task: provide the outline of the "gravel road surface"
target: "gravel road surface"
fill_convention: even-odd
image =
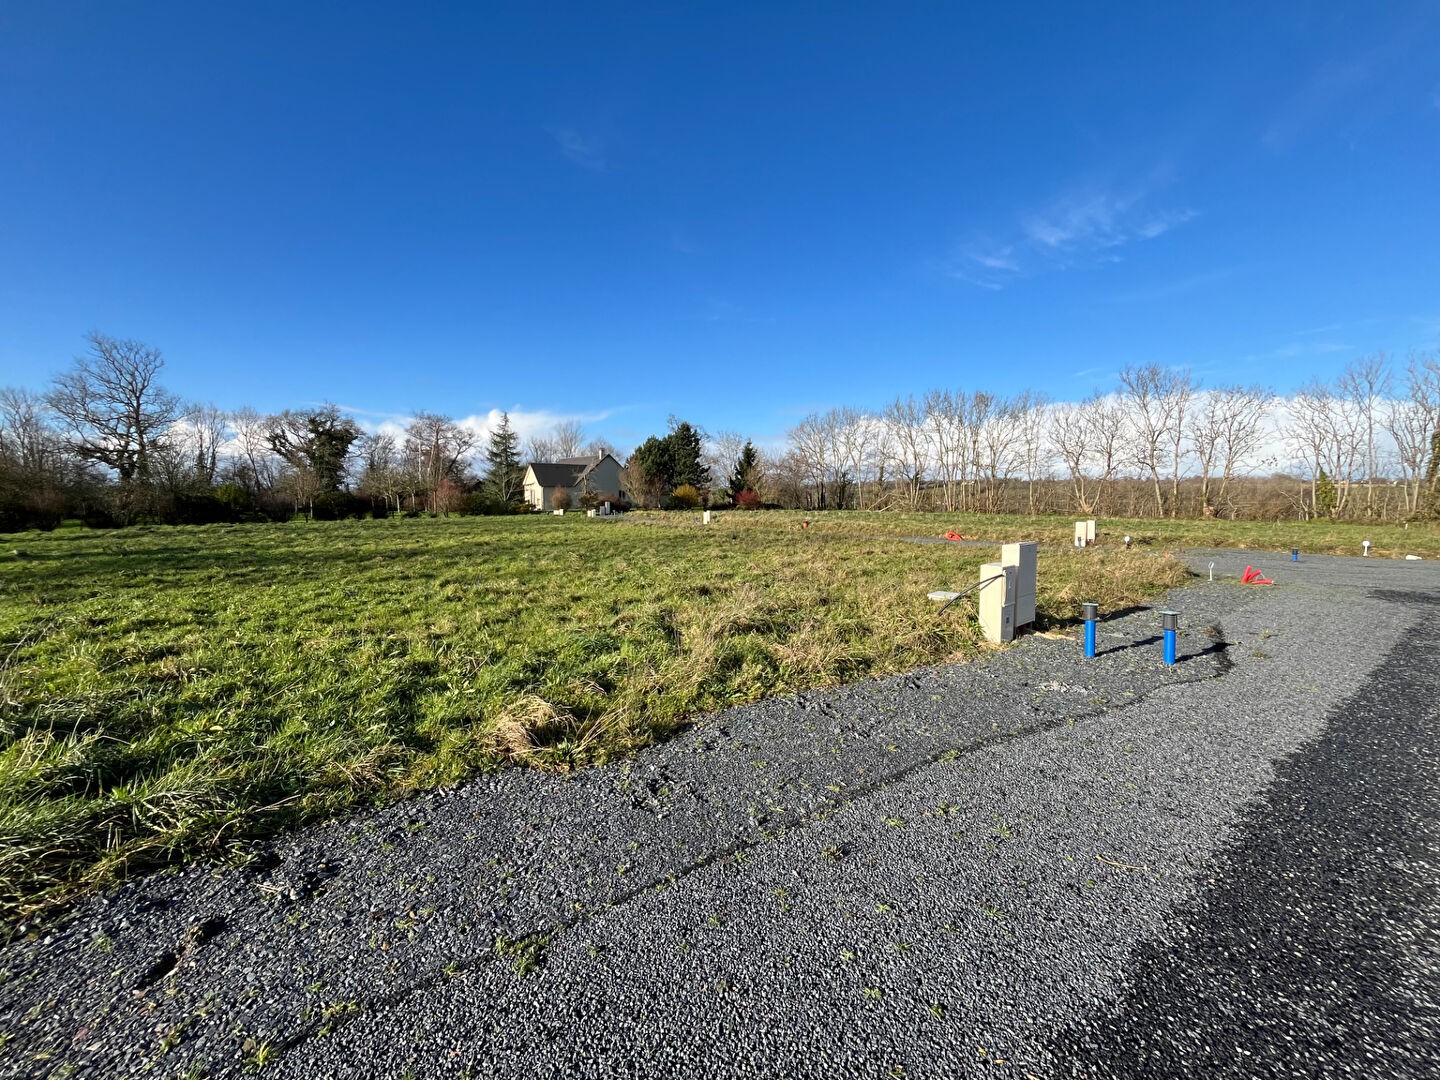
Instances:
[[[1182,615],[1178,665],[1164,667],[1154,609],[1111,614],[1100,627],[1100,656],[1085,662],[1075,640],[1032,637],[983,661],[725,711],[628,763],[561,777],[513,771],[285,838],[249,869],[199,867],[138,881],[81,905],[65,925],[0,950],[0,1075],[116,1077],[537,1076],[1437,1077],[1440,1064],[1440,562],[1256,555],[1227,550],[1188,556],[1207,581],[1166,598]],[[1247,561],[1278,580],[1273,588],[1236,584]]]

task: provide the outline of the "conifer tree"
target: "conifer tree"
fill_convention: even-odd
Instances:
[[[510,424],[507,413],[502,413],[500,422],[490,433],[486,456],[488,468],[484,486],[487,497],[496,503],[507,504],[516,502],[520,499],[523,487],[524,471],[519,458],[519,437]]]
[[[759,456],[751,441],[747,439],[737,457],[729,483],[729,489],[732,499],[745,490],[754,490],[754,473],[759,461]]]
[[[703,462],[703,436],[697,429],[685,421],[674,422],[673,418],[671,430],[664,441],[669,444],[673,470],[671,478],[672,487],[687,485],[700,489],[708,487],[710,482],[709,469]]]

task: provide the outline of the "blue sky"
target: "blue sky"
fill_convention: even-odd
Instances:
[[[1131,362],[1189,366],[1209,382],[1262,381],[1283,392],[1365,354],[1440,345],[1440,7],[1430,4],[1211,5],[1182,16],[1150,3],[1100,12],[1072,5],[830,4],[579,5],[11,3],[0,5],[0,384],[38,386],[69,363],[89,329],[153,342],[167,355],[166,383],[189,399],[269,410],[330,399],[374,417],[428,409],[465,417],[495,408],[585,418],[588,430],[629,446],[677,414],[706,427],[772,437],[812,408],[871,405],[935,386],[1082,397]]]

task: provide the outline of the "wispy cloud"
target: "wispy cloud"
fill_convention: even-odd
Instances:
[[[1155,206],[1151,191],[1158,183],[1153,176],[1126,189],[1091,184],[1069,188],[1039,208],[1019,214],[1011,230],[1000,230],[1001,240],[993,235],[973,237],[959,246],[951,257],[936,265],[948,277],[991,290],[998,290],[1018,279],[1074,266],[1118,260],[1117,250],[1128,245],[1154,240],[1199,216],[1194,209]]]
[[[1386,34],[1381,39],[1372,37],[1368,47],[1359,47],[1350,55],[1325,61],[1270,113],[1260,136],[1261,144],[1272,152],[1283,153],[1309,135],[1322,132],[1355,146],[1357,134],[1397,108],[1413,108],[1412,90],[1402,89],[1404,74],[1411,66],[1409,54],[1425,49],[1431,36],[1427,29],[1433,22],[1433,5],[1421,5],[1411,13],[1394,19],[1377,18],[1370,24]],[[1440,86],[1431,92],[1431,104],[1440,109]]]
[[[562,156],[579,167],[590,171],[603,172],[609,170],[602,140],[596,136],[583,133],[573,128],[565,127],[557,127],[547,129]]]
[[[1012,244],[998,245],[985,241],[975,241],[962,246],[953,257],[940,263],[936,267],[944,276],[986,289],[997,290],[1022,275],[1023,269]]]
[[[1092,190],[1083,192],[1073,192],[1061,197],[1039,212],[1025,216],[1021,223],[1026,238],[1038,247],[1059,253],[1092,252],[1119,247],[1137,240],[1154,239],[1197,216],[1194,210],[1146,210],[1143,205],[1144,192],[1121,194],[1104,190]]]

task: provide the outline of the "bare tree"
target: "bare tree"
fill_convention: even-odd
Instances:
[[[455,487],[463,477],[463,461],[476,445],[477,436],[474,431],[455,422],[452,417],[420,411],[406,428],[405,453],[414,464],[420,489],[424,493],[429,511],[433,513],[448,513],[450,499],[442,499],[447,483]]]
[[[536,434],[531,436],[525,441],[525,462],[555,462],[561,455],[553,439]]]
[[[987,513],[998,513],[1002,485],[1022,463],[1024,454],[1024,430],[1029,403],[1027,398],[1023,397],[1008,401],[991,401],[983,415],[978,415],[976,479],[985,478],[984,508]]]
[[[137,341],[117,339],[98,333],[88,334],[89,353],[75,359],[74,369],[58,377],[45,401],[64,424],[66,447],[79,458],[113,469],[119,481],[121,515],[131,517],[141,509],[150,477],[152,456],[165,445],[166,435],[180,414],[179,400],[155,381],[164,361],[159,350]]]
[[[553,445],[555,456],[560,459],[576,458],[582,455],[586,440],[583,425],[577,420],[567,420],[555,424],[552,430],[550,440]]]
[[[924,397],[925,422],[935,479],[939,482],[943,510],[950,512],[958,509],[958,490],[963,476],[967,442],[962,419],[962,402],[950,391],[930,390]]]
[[[192,404],[185,408],[180,426],[184,446],[194,484],[198,487],[207,489],[213,487],[215,483],[221,447],[227,442],[229,434],[227,414],[212,404]]]
[[[1187,415],[1188,434],[1200,469],[1202,516],[1207,518],[1226,505],[1230,485],[1243,465],[1250,462],[1265,440],[1266,422],[1274,396],[1270,390],[1257,386],[1243,387],[1238,385],[1212,389],[1199,394],[1194,407]]]
[[[608,454],[619,459],[619,453],[613,443],[603,437],[597,437],[591,439],[586,445],[583,451],[583,456],[587,456],[598,460]]]
[[[833,410],[826,413],[811,413],[787,433],[791,453],[806,482],[815,489],[817,497],[816,508],[822,510],[829,507],[834,495],[833,488],[839,472],[835,439],[836,417]]]
[[[717,485],[723,484],[729,476],[747,440],[746,437],[737,432],[724,430],[711,434],[707,433],[704,439],[702,460]]]
[[[38,484],[55,469],[61,450],[59,437],[51,425],[51,415],[43,397],[29,390],[18,388],[2,388],[0,392],[0,456],[11,471]]]
[[[1151,364],[1139,367],[1129,366],[1120,373],[1121,395],[1129,431],[1131,460],[1149,476],[1153,485],[1157,517],[1165,515],[1165,503],[1161,487],[1162,469],[1171,479],[1170,517],[1177,515],[1179,480],[1184,461],[1185,415],[1195,391],[1195,383],[1190,373]]]
[[[1311,513],[1340,517],[1347,511],[1354,477],[1365,452],[1365,419],[1355,401],[1317,380],[1304,386],[1288,400],[1289,421],[1285,430],[1288,439],[1311,467]]]
[[[413,492],[415,485],[404,465],[403,458],[395,436],[385,431],[362,437],[361,448],[363,464],[359,483],[362,491],[383,501],[387,509],[392,505],[397,512],[402,508],[402,499]]]
[[[22,510],[22,520],[30,521],[29,514],[37,511],[57,514],[65,503],[64,490],[81,478],[82,470],[73,467],[74,459],[66,455],[43,397],[26,389],[0,388],[0,516],[15,508]]]
[[[1375,513],[1373,484],[1379,473],[1376,437],[1376,429],[1382,422],[1380,403],[1390,391],[1392,380],[1385,355],[1378,353],[1372,356],[1359,358],[1350,364],[1339,378],[1338,389],[1347,399],[1364,436],[1364,460],[1366,495],[1366,515],[1373,517]]]
[[[886,407],[883,419],[888,430],[898,468],[904,480],[904,502],[911,511],[919,508],[931,456],[924,404],[911,397],[899,398]]]
[[[1412,354],[1407,365],[1405,394],[1403,398],[1389,400],[1383,412],[1382,424],[1395,442],[1398,460],[1404,484],[1404,508],[1407,513],[1414,514],[1420,509],[1422,492],[1433,441],[1440,428],[1440,354]]]
[[[632,456],[627,461],[621,472],[621,481],[625,492],[634,504],[640,506],[659,506],[669,491],[665,478],[648,472],[636,458]]]
[[[235,471],[243,478],[242,485],[254,495],[272,490],[275,485],[280,460],[271,447],[269,439],[269,422],[267,417],[252,408],[245,407],[230,413],[229,425],[233,435],[238,467]]]
[[[1096,393],[1081,403],[1066,403],[1052,407],[1050,431],[1053,449],[1069,471],[1076,510],[1082,513],[1099,513],[1106,487],[1114,478],[1120,463],[1125,416],[1124,407],[1114,399]]]
[[[834,446],[837,458],[843,470],[853,480],[854,490],[853,504],[856,509],[864,509],[865,483],[874,479],[877,471],[876,451],[883,426],[873,417],[853,408],[845,407],[833,411],[835,421],[834,432]]]
[[[1049,415],[1049,403],[1043,394],[1025,391],[1012,403],[1020,416],[1018,440],[1021,459],[1027,486],[1027,510],[1032,515],[1037,514],[1036,482],[1049,474],[1050,455],[1046,431]]]

